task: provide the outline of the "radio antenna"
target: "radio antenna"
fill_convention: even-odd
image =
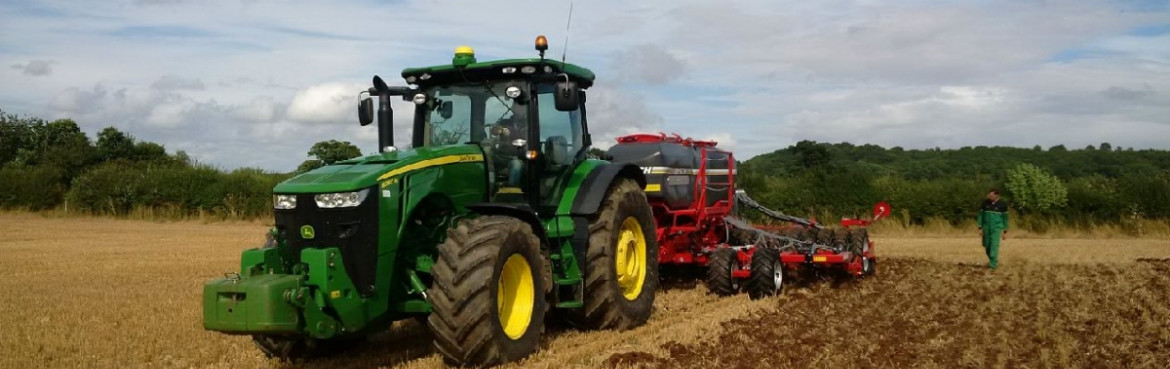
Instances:
[[[567,20],[566,27],[565,41],[564,44],[562,58],[562,63],[566,62],[567,51],[569,38],[569,34],[573,10],[573,2],[570,2],[570,7]]]

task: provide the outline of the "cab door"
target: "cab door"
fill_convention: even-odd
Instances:
[[[568,178],[576,164],[584,157],[588,141],[585,126],[583,110],[583,102],[574,111],[558,111],[554,105],[553,85],[538,85],[534,103],[531,109],[537,126],[535,134],[538,142],[531,148],[540,151],[540,160],[533,164],[540,166],[535,179],[535,186],[539,191],[539,204],[543,207],[556,206],[562,191],[558,190]]]

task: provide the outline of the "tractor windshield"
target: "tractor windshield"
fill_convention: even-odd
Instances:
[[[423,131],[415,134],[421,134],[423,146],[436,146],[466,143],[481,143],[490,139],[509,142],[513,139],[526,137],[528,125],[526,108],[507,96],[507,89],[514,87],[520,91],[528,91],[527,83],[520,81],[499,81],[501,82],[471,83],[431,87],[426,90],[427,101],[419,107],[416,119],[421,119]]]

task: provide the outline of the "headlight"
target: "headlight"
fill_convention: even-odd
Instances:
[[[280,210],[284,210],[295,209],[297,204],[296,195],[275,194],[274,197],[274,208]]]
[[[508,98],[515,99],[521,96],[522,91],[519,87],[515,86],[510,86],[505,89],[505,94]]]
[[[369,189],[364,189],[359,191],[339,193],[318,194],[314,196],[315,202],[319,208],[332,208],[355,207],[362,203],[368,195]]]

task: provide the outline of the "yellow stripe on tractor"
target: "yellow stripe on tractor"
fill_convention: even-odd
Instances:
[[[451,164],[471,162],[480,162],[484,160],[483,154],[469,154],[465,155],[453,155],[430,159],[421,161],[392,170],[380,176],[377,181],[382,181],[398,175],[404,174],[408,172],[419,170],[431,167]]]

